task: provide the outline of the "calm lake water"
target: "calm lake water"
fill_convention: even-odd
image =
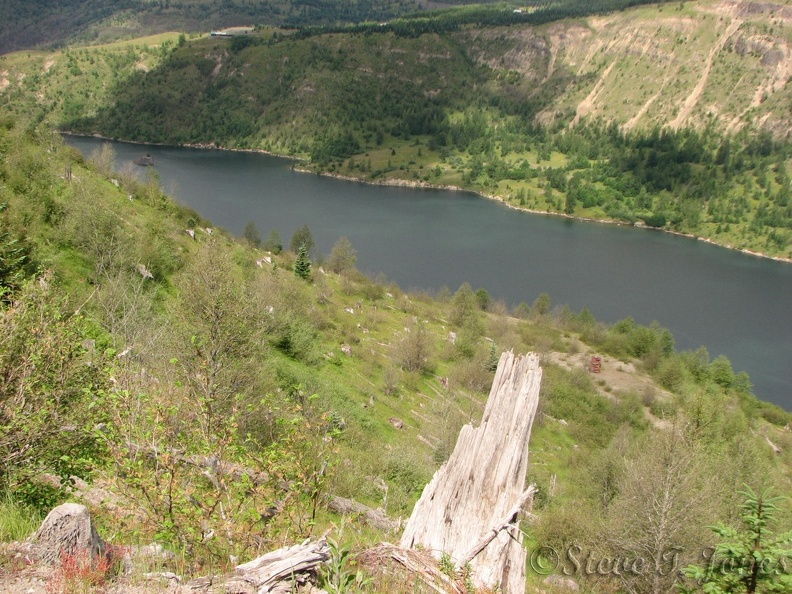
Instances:
[[[555,217],[523,213],[468,193],[373,186],[291,171],[290,161],[259,154],[113,143],[121,168],[146,152],[152,154],[165,191],[219,225],[240,236],[248,221],[254,221],[264,239],[275,228],[287,244],[292,233],[303,224],[309,225],[320,253],[327,254],[338,238],[346,235],[358,252],[358,268],[371,275],[382,273],[405,289],[456,289],[465,281],[512,305],[525,301],[529,303],[546,291],[555,304],[566,304],[576,311],[588,306],[596,318],[610,323],[628,316],[645,325],[655,320],[673,332],[678,350],[706,346],[711,356],[727,355],[736,371],[748,371],[757,396],[792,410],[792,266],[723,249],[695,240],[644,229],[573,221]],[[91,138],[67,137],[66,141],[88,155],[104,141]]]

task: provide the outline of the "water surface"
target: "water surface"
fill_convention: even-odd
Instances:
[[[512,305],[533,301],[541,292],[549,293],[554,303],[566,304],[576,311],[588,306],[597,319],[610,322],[629,316],[644,325],[656,320],[673,332],[678,350],[706,346],[712,356],[727,355],[736,371],[748,371],[757,396],[792,410],[792,266],[656,231],[524,213],[469,193],[372,186],[292,171],[290,161],[260,154],[114,143],[120,167],[146,153],[152,154],[165,191],[219,225],[240,235],[248,222],[254,222],[263,237],[276,228],[286,244],[292,233],[303,224],[309,225],[320,253],[328,253],[338,237],[346,235],[358,252],[358,268],[372,276],[382,272],[405,289],[456,289],[465,281]],[[100,139],[68,137],[67,142],[87,154],[100,146]]]

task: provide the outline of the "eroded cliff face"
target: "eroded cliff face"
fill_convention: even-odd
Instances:
[[[666,126],[676,129],[688,126],[701,127],[712,124],[723,131],[735,132],[747,125],[764,127],[778,137],[787,135],[792,119],[790,83],[792,76],[792,7],[785,3],[703,2],[645,7],[598,17],[555,23],[538,29],[508,28],[466,33],[471,57],[482,64],[504,72],[499,80],[512,94],[529,100],[541,93],[553,95],[545,100],[536,117],[546,125],[562,120],[572,126],[592,117],[617,124],[626,129]]]

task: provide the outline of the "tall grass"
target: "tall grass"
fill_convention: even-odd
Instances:
[[[0,493],[0,542],[7,542],[23,540],[32,534],[40,526],[42,519],[40,513],[17,502],[10,493]]]

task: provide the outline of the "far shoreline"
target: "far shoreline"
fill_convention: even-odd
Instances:
[[[467,192],[483,198],[499,202],[508,208],[521,212],[536,215],[554,216],[576,221],[635,227],[652,231],[662,232],[699,241],[725,249],[756,257],[787,264],[792,264],[792,258],[773,256],[765,253],[720,243],[712,239],[684,232],[615,220],[576,216],[559,212],[538,210],[517,206],[506,201],[502,197],[459,186],[432,184],[427,182],[396,179],[369,180],[357,177],[324,171],[314,171],[300,167],[291,167],[295,172],[319,175],[345,181],[377,186],[404,187],[418,189],[428,189]],[[96,133],[79,133],[61,130],[56,130],[60,135],[91,138],[143,146],[150,146],[199,149],[262,154],[295,162],[305,162],[303,158],[281,154],[263,149],[247,148],[232,148],[220,146],[215,143],[196,143],[174,144],[136,141],[109,137]]]

